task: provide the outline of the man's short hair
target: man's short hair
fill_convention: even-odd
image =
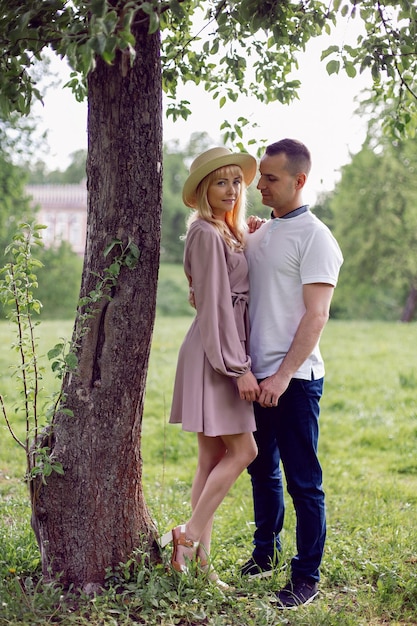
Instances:
[[[285,154],[288,161],[288,169],[292,175],[302,172],[308,175],[311,168],[311,154],[307,147],[301,141],[286,138],[267,146],[265,154],[269,156],[274,156],[280,154]]]

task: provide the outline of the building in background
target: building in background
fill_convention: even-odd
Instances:
[[[37,222],[48,227],[41,234],[46,247],[59,246],[62,241],[68,242],[76,253],[83,256],[85,247],[87,219],[87,194],[86,183],[78,184],[52,185],[26,185],[26,194],[32,198],[32,205],[38,209]]]

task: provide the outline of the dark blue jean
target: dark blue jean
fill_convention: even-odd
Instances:
[[[254,404],[257,430],[254,434],[258,447],[258,457],[247,467],[252,482],[255,521],[254,546],[253,557],[260,565],[275,557],[277,550],[281,551],[280,535],[284,520],[284,494],[280,462],[284,470],[288,492],[292,499],[296,515],[296,535],[297,555],[291,560],[292,578],[301,577],[319,580],[319,568],[323,554],[326,532],[325,498],[322,486],[322,472],[317,453],[319,430],[319,403],[323,388],[323,379],[309,381],[292,379],[288,388],[281,397],[277,407],[262,408],[258,403]]]

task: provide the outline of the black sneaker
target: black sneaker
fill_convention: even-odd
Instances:
[[[310,604],[318,595],[318,583],[311,579],[306,579],[298,578],[291,581],[280,591],[276,595],[277,609],[294,609],[300,606]]]
[[[261,563],[256,562],[252,556],[241,568],[240,571],[241,576],[248,576],[252,578],[263,578],[272,576],[273,568],[270,559],[266,564],[265,562]]]

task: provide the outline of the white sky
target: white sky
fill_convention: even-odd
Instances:
[[[320,52],[335,40],[327,37],[318,37],[310,43],[306,53],[300,57],[300,70],[293,76],[300,79],[302,84],[298,99],[291,105],[276,103],[262,105],[255,99],[240,99],[235,103],[228,103],[220,110],[216,101],[212,101],[202,86],[186,86],[186,92],[180,95],[190,101],[192,114],[187,121],[174,121],[164,118],[164,140],[178,139],[183,146],[194,131],[206,131],[213,140],[213,145],[221,144],[219,127],[224,118],[233,123],[240,115],[257,122],[258,128],[249,130],[243,141],[250,138],[267,139],[268,143],[287,137],[299,139],[307,145],[312,153],[313,167],[305,193],[306,202],[313,202],[320,191],[331,190],[338,179],[340,167],[350,161],[350,156],[360,150],[365,137],[366,121],[353,114],[357,106],[355,99],[370,82],[369,78],[362,76],[351,79],[344,74],[328,76],[325,67],[326,62],[320,62]],[[48,129],[48,154],[38,155],[50,169],[65,169],[70,163],[70,155],[77,150],[87,148],[86,124],[87,108],[85,103],[77,103],[70,90],[62,87],[68,75],[66,64],[56,58],[52,67],[62,78],[61,85],[49,90],[44,99],[44,106],[36,105],[35,112],[40,117],[39,130]]]

